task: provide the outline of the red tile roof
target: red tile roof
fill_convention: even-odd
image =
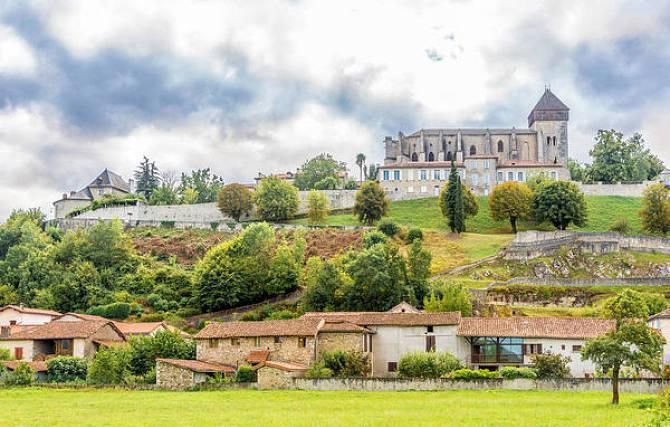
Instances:
[[[13,305],[7,305],[0,308],[0,312],[8,309],[12,309],[25,314],[38,314],[54,316],[59,316],[62,314],[55,311],[43,309],[24,307]]]
[[[119,340],[123,340],[122,334],[111,321],[91,321],[84,320],[80,321],[55,321],[42,325],[38,325],[16,333],[1,339],[10,340],[62,339],[87,338],[94,334],[104,326],[109,325],[119,334]]]
[[[366,328],[349,322],[343,321],[331,321],[333,322],[327,320],[325,324],[321,328],[319,331],[321,333],[325,332],[350,333],[371,333],[374,332]]]
[[[548,317],[508,317],[498,318],[471,317],[462,319],[458,329],[457,336],[469,336],[518,337],[551,338],[561,338],[584,339],[593,338],[604,334],[614,328],[614,321],[610,319],[594,318],[570,318]]]
[[[282,370],[290,372],[299,371],[305,371],[309,369],[309,367],[305,365],[292,362],[274,361],[266,361],[257,366],[256,369],[260,369],[265,366]]]
[[[240,337],[275,336],[314,336],[318,331],[322,323],[322,319],[292,319],[290,320],[256,321],[244,322],[228,322],[222,323],[216,322],[208,324],[205,328],[195,335],[195,339],[223,338]]]
[[[125,335],[148,335],[161,328],[168,329],[166,324],[163,322],[140,322],[134,323],[114,322],[118,329]]]
[[[155,360],[162,362],[184,369],[190,370],[196,372],[208,373],[215,372],[219,372],[230,373],[235,372],[235,368],[230,366],[212,362],[193,360],[169,359],[159,358]]]
[[[35,361],[31,362],[21,361],[5,361],[1,363],[9,370],[15,370],[19,364],[26,364],[30,366],[35,372],[46,372],[48,369],[46,361]]]
[[[270,352],[269,350],[255,350],[250,352],[248,356],[244,359],[250,363],[255,363],[264,362],[268,359]]]
[[[649,317],[650,321],[651,319],[662,318],[670,318],[670,309],[666,309],[662,311]]]
[[[409,326],[448,325],[458,325],[461,316],[459,312],[433,313],[422,312],[418,313],[359,312],[310,312],[304,314],[300,319],[310,319],[323,318],[327,322],[340,321],[344,321],[363,326],[386,325]]]

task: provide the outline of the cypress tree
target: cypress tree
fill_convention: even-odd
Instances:
[[[452,159],[447,190],[447,192],[445,199],[446,207],[446,212],[448,219],[448,226],[452,232],[457,232],[457,228],[455,215],[456,207],[456,199],[458,194],[460,194],[459,181],[459,176],[454,162]]]
[[[457,179],[456,192],[454,202],[454,217],[453,221],[454,225],[454,228],[457,233],[465,232],[465,211],[463,193],[460,177]]]

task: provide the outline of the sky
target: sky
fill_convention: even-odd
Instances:
[[[383,137],[426,127],[527,127],[527,115],[547,86],[572,109],[569,125],[570,156],[586,162],[597,129],[614,128],[627,134],[638,131],[667,164],[670,157],[670,1],[531,0],[352,1],[94,0],[0,0],[0,222],[15,208],[40,207],[48,213],[52,202],[71,190],[80,190],[106,167],[128,178],[144,155],[151,158],[162,171],[179,172],[208,167],[227,182],[251,182],[256,174],[294,170],[310,157],[327,151],[354,168],[355,155],[362,151],[371,163],[383,162]]]

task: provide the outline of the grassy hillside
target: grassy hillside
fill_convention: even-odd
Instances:
[[[614,196],[591,196],[586,198],[589,210],[587,225],[579,230],[588,231],[607,231],[611,223],[620,218],[628,218],[633,233],[641,233],[640,221],[638,213],[641,207],[641,198]],[[428,229],[447,230],[445,218],[441,215],[436,198],[423,199],[393,202],[390,208],[389,218],[403,225],[412,226]],[[504,221],[495,221],[491,219],[488,207],[488,197],[478,197],[479,203],[479,212],[477,216],[468,220],[467,231],[474,233],[491,234],[510,233],[511,231],[508,223]],[[360,225],[352,214],[338,214],[326,218],[325,224],[332,225]],[[519,230],[536,229],[552,230],[552,226],[548,224],[537,225],[522,221],[519,225]],[[307,223],[307,219],[300,219],[292,222],[303,224]]]

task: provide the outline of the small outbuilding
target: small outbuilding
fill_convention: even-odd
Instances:
[[[292,388],[293,382],[293,378],[303,378],[309,366],[291,362],[273,361],[265,361],[256,366],[257,376],[257,384],[259,389],[287,389]]]
[[[217,363],[193,360],[170,359],[160,358],[156,360],[156,383],[158,387],[168,389],[187,389],[192,388],[198,384],[206,382],[208,378],[218,374],[225,376],[231,376],[235,373],[235,369],[230,366]]]

